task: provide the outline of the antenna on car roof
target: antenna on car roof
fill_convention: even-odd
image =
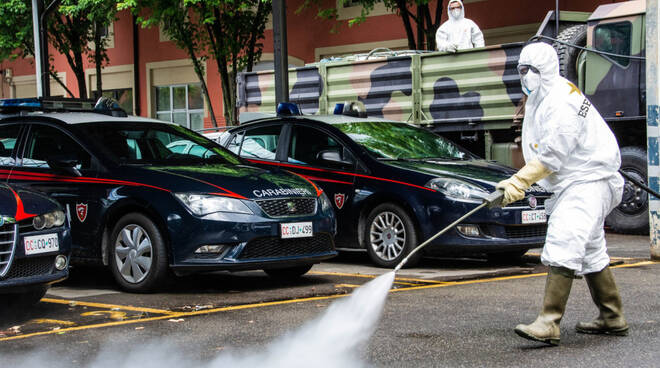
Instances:
[[[127,117],[128,115],[125,110],[123,110],[117,101],[111,98],[103,96],[98,99],[93,109],[94,111],[99,113],[109,115],[115,117]]]
[[[107,97],[102,97],[97,100],[56,97],[48,97],[46,98],[30,98],[4,99],[0,100],[0,112],[4,114],[19,114],[23,112],[41,111],[56,112],[90,112],[103,114],[118,117],[128,117],[127,113],[122,109],[116,101]]]

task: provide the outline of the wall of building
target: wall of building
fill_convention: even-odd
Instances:
[[[386,47],[394,49],[408,49],[402,19],[381,6],[377,6],[372,15],[361,25],[348,27],[348,19],[361,11],[359,7],[351,7],[340,10],[338,21],[321,20],[316,17],[316,8],[296,12],[304,0],[288,0],[287,7],[289,64],[298,66],[329,56],[363,52],[367,52],[377,47]],[[157,28],[144,29],[138,27],[139,55],[138,67],[140,88],[139,97],[132,93],[133,105],[139,103],[141,116],[156,116],[156,86],[198,84],[198,79],[185,52],[176,48]],[[499,43],[525,40],[532,35],[547,12],[555,7],[555,0],[465,0],[466,17],[475,21],[483,29],[487,45]],[[102,74],[104,89],[133,89],[135,69],[133,55],[133,16],[126,12],[121,12],[110,30],[112,37],[108,51],[110,62]],[[33,57],[3,62],[0,66],[3,72],[0,88],[3,97],[27,97],[36,93]],[[224,125],[220,81],[215,61],[209,59],[206,63],[206,80],[215,115],[220,125]],[[63,55],[53,55],[53,65],[70,91],[77,97],[79,93],[76,80]],[[606,0],[559,0],[560,9],[572,11],[593,11],[598,5],[618,1]],[[265,34],[263,62],[272,60],[273,47],[272,28],[268,27]],[[96,89],[96,72],[93,64],[86,61],[86,84],[90,92]],[[51,82],[52,95],[65,95],[64,89],[56,83]],[[211,126],[208,104],[204,103],[204,127]],[[326,5],[338,4],[340,0],[326,0]],[[441,3],[446,6],[447,0]]]

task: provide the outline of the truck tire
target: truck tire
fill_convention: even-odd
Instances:
[[[627,180],[626,179],[624,186],[623,196],[621,204],[613,210],[606,219],[606,224],[612,228],[615,232],[626,234],[648,234],[649,228],[648,206],[649,196],[645,191]],[[647,184],[647,155],[645,149],[631,146],[621,148],[621,169],[625,172],[643,183]]]
[[[577,84],[578,79],[577,70],[577,62],[581,49],[569,46],[558,42],[554,42],[553,45],[557,52],[559,60],[560,71],[560,75]],[[559,41],[564,42],[569,44],[583,47],[586,46],[587,34],[587,25],[576,25],[567,28],[560,32],[556,39]]]

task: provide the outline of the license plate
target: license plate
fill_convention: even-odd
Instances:
[[[290,223],[280,224],[281,230],[281,239],[292,238],[296,238],[309,237],[313,236],[313,229],[312,222],[300,222],[296,223]]]
[[[545,223],[547,220],[546,214],[545,210],[534,210],[530,211],[522,211],[522,224],[539,223]]]
[[[30,255],[58,251],[59,249],[58,234],[42,234],[44,235],[29,236],[24,238],[24,247],[26,255]]]

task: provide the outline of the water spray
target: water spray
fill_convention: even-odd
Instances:
[[[395,273],[401,269],[407,262],[410,257],[418,251],[427,245],[432,241],[449,230],[454,227],[467,218],[484,207],[488,206],[490,208],[500,206],[503,198],[504,192],[498,189],[488,195],[484,200],[482,204],[476,207],[449,225],[431,237],[415,248],[395,267],[393,272]]]

